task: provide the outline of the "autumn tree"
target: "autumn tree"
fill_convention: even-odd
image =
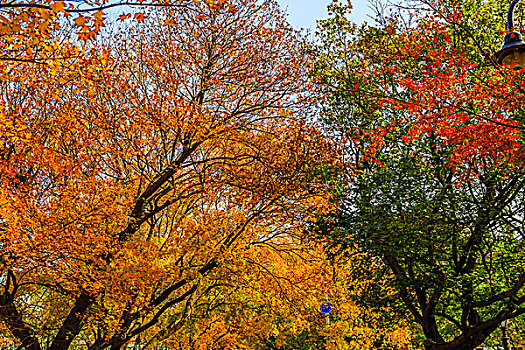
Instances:
[[[210,297],[217,285],[223,285],[245,263],[262,274],[270,273],[265,265],[249,258],[252,247],[264,243],[275,252],[293,240],[301,225],[313,215],[328,209],[326,184],[310,174],[320,165],[334,162],[333,151],[316,126],[307,121],[311,90],[306,80],[310,59],[302,53],[302,39],[288,26],[274,1],[239,0],[224,8],[190,1],[185,8],[153,14],[116,44],[95,45],[84,55],[63,60],[61,64],[28,64],[13,67],[0,83],[2,103],[0,170],[0,320],[20,346],[28,349],[67,349],[77,345],[92,349],[121,349],[140,335],[145,343],[163,340],[189,319],[198,295]]]
[[[426,349],[473,349],[481,344],[497,329],[503,320],[518,318],[525,312],[525,297],[523,289],[525,278],[523,247],[524,183],[521,131],[523,127],[522,71],[498,65],[492,56],[502,41],[497,30],[503,30],[500,5],[492,2],[460,1],[411,2],[404,12],[398,7],[391,12],[381,10],[376,26],[358,28],[347,19],[349,8],[337,2],[331,7],[333,17],[321,24],[316,73],[325,95],[325,119],[332,133],[343,146],[347,171],[340,177],[346,191],[340,210],[327,217],[319,231],[331,239],[335,248],[352,249],[358,246],[379,266],[395,276],[391,284],[397,291],[396,298],[383,298],[384,303],[401,305],[422,328]]]

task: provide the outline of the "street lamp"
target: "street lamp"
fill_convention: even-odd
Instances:
[[[507,335],[507,328],[511,325],[511,321],[507,319],[501,322],[502,336],[502,340],[503,350],[509,350],[509,338]]]
[[[327,302],[323,303],[321,306],[320,310],[323,315],[325,315],[326,326],[330,324],[330,318],[329,316],[332,310],[332,304],[330,303],[331,299],[328,299]]]
[[[521,33],[514,31],[513,16],[514,9],[519,0],[513,0],[510,5],[507,18],[507,28],[510,32],[505,35],[503,47],[496,53],[498,63],[516,69],[523,69],[525,65],[525,43],[522,39]]]

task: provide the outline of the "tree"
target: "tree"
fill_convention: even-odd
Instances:
[[[2,113],[0,167],[0,268],[0,319],[20,346],[29,349],[67,349],[79,344],[91,349],[120,349],[140,335],[146,343],[187,322],[195,296],[211,294],[215,281],[228,281],[237,263],[258,264],[245,260],[251,246],[265,242],[283,248],[310,216],[328,209],[326,186],[320,179],[308,175],[322,164],[333,162],[333,152],[316,127],[307,121],[310,92],[305,76],[310,59],[301,52],[302,40],[285,22],[274,1],[234,0],[235,9],[191,2],[181,10],[160,14],[133,30],[133,34],[112,46],[96,45],[88,54],[55,64],[14,66],[1,82]]]
[[[359,30],[346,19],[348,8],[335,2],[332,8],[334,17],[322,23],[316,73],[326,92],[326,120],[344,148],[347,170],[342,179],[348,188],[340,210],[327,217],[321,231],[344,250],[356,244],[381,267],[396,277],[390,283],[397,291],[397,298],[384,302],[401,303],[422,328],[426,349],[473,349],[483,343],[503,320],[519,317],[525,312],[524,282],[525,278],[523,247],[524,182],[521,133],[522,125],[521,72],[497,65],[483,48],[494,48],[498,43],[483,26],[494,21],[493,3],[439,1],[418,3],[408,14],[383,12],[377,27],[364,27]]]

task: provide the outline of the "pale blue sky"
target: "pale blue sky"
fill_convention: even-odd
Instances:
[[[327,17],[326,7],[332,0],[278,0],[282,8],[287,10],[291,24],[298,29],[298,28],[302,28],[314,30],[315,28],[315,20],[318,19]],[[372,22],[367,16],[370,12],[367,0],[353,0],[352,3],[353,7],[352,14],[352,19],[359,23],[365,21]]]

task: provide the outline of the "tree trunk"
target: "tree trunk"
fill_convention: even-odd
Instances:
[[[16,306],[13,301],[11,295],[5,294],[0,296],[0,319],[3,319],[6,323],[13,336],[17,338],[22,343],[21,346],[27,350],[41,350],[39,342],[33,335],[32,329],[24,323],[21,315],[16,308]]]
[[[73,307],[64,321],[60,329],[48,350],[67,350],[70,346],[72,341],[79,333],[81,329],[81,323],[87,310],[95,302],[95,298],[84,291],[76,298],[76,299]]]

